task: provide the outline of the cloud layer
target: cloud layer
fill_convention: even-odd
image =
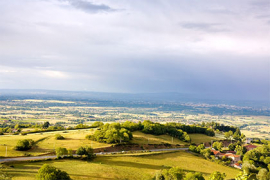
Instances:
[[[269,1],[252,1],[240,0],[216,1],[212,0],[200,1],[159,0],[155,1],[107,0],[92,1],[88,0],[25,0],[0,1],[0,88],[78,90],[114,92],[177,92],[188,93],[217,94],[221,96],[242,97],[249,99],[269,99],[270,78],[269,74],[270,44],[270,26]]]

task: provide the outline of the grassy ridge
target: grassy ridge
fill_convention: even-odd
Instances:
[[[73,179],[79,180],[82,179],[129,179],[133,180],[144,179],[151,179],[158,170],[174,166],[178,166],[185,170],[186,172],[191,171],[195,171],[202,172],[206,178],[214,171],[217,170],[223,172],[227,174],[227,179],[233,178],[240,172],[236,169],[232,168],[223,166],[213,162],[208,161],[200,157],[198,157],[186,152],[172,152],[174,153],[152,154],[154,155],[129,156],[125,155],[121,156],[102,156],[98,157],[92,162],[88,162],[77,160],[59,160],[55,161],[35,162],[30,163],[28,162],[20,163],[16,163],[12,164],[15,168],[10,168],[6,171],[11,175],[12,175],[14,180],[18,180],[29,179],[27,180],[35,179],[35,176],[39,168],[45,163],[51,164],[56,167],[69,173]]]
[[[1,136],[0,141],[0,156],[5,156],[6,152],[6,146],[7,144],[8,151],[8,155],[9,157],[18,156],[23,156],[25,153],[33,155],[38,155],[51,152],[54,151],[55,148],[60,147],[64,147],[68,149],[72,149],[75,150],[81,146],[84,145],[93,146],[93,148],[106,147],[111,145],[97,142],[92,142],[84,138],[88,134],[90,134],[94,132],[92,131],[87,129],[85,130],[74,130],[66,131],[69,133],[50,132],[43,133],[29,134],[25,136],[17,135],[9,135]],[[32,150],[24,151],[18,151],[14,150],[14,148],[19,140],[23,140],[24,139],[33,139],[34,141],[38,141],[36,145],[37,146],[31,149]],[[63,140],[55,140],[55,134],[59,134],[58,133],[64,136],[66,138]],[[38,140],[44,139],[41,141]]]

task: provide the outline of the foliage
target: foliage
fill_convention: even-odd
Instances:
[[[165,169],[160,172],[157,172],[156,175],[155,179],[158,180],[182,180],[184,178],[185,174],[183,170],[181,168],[177,167],[173,167],[169,169]]]
[[[213,172],[209,178],[209,180],[224,180],[226,176],[225,173],[221,173],[218,171],[214,171],[216,172]]]
[[[221,142],[216,141],[216,142],[213,143],[212,147],[216,150],[217,150],[221,151],[223,147],[223,143]]]
[[[230,143],[228,147],[230,151],[234,151],[236,146],[236,144],[235,143],[231,143],[231,145]]]
[[[55,134],[55,139],[57,140],[61,140],[66,139],[61,135],[59,134]]]
[[[101,127],[105,124],[103,122],[97,121],[93,123],[91,127],[95,128],[100,127]]]
[[[236,146],[234,151],[236,151],[236,154],[239,155],[243,156],[247,151],[246,148],[240,145],[238,145]]]
[[[16,150],[21,151],[25,151],[31,149],[34,144],[34,141],[31,139],[23,139],[25,140],[20,140],[18,141],[16,146],[15,147]]]
[[[138,130],[142,130],[143,128],[143,124],[142,126],[141,122],[137,123],[129,121],[126,121],[122,124],[121,125],[122,127],[129,130],[133,132],[134,131]]]
[[[68,154],[68,152],[66,148],[58,147],[59,148],[55,148],[57,149],[55,150],[57,158],[61,157]]]
[[[50,125],[50,124],[47,120],[43,125],[42,127],[45,129],[47,129]]]
[[[105,124],[100,130],[96,130],[94,134],[86,136],[87,139],[91,139],[100,142],[111,143],[115,143],[128,142],[133,138],[132,133],[128,130],[124,128],[121,128],[121,127],[120,123],[113,123],[111,124]]]
[[[240,172],[235,178],[235,180],[248,180],[249,176],[248,174],[244,172]]]
[[[82,156],[80,157],[85,156],[87,157],[87,160],[91,160],[97,156],[95,155],[93,149],[90,147],[86,147],[88,146],[84,147],[82,146],[78,148],[76,152],[76,154]]]
[[[44,164],[38,171],[37,179],[40,180],[71,180],[70,176],[64,171],[62,171],[54,167],[47,164]]]
[[[194,173],[188,172],[190,173],[187,173],[184,179],[185,180],[205,180],[205,179],[200,172],[196,172]]]
[[[268,169],[263,168],[261,169],[260,169],[257,175],[257,179],[260,180],[269,180],[270,178],[270,173],[266,170]]]

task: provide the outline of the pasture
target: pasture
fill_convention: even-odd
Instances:
[[[192,172],[197,171],[202,173],[207,178],[215,170],[226,173],[227,175],[226,179],[234,178],[239,172],[239,170],[212,162],[186,152],[180,151],[182,152],[174,152],[158,154],[136,155],[121,155],[99,156],[91,162],[89,162],[78,160],[59,160],[51,161],[31,162],[11,163],[12,166],[5,170],[9,175],[13,176],[13,180],[22,180],[26,179],[30,180],[34,180],[38,170],[44,163],[52,165],[70,174],[71,178],[78,180],[83,179],[124,179],[137,180],[141,179],[145,180],[153,178],[156,172],[162,169],[178,166],[186,172]]]
[[[0,141],[0,156],[6,156],[6,146],[7,148],[7,155],[8,157],[19,156],[23,156],[26,154],[35,156],[47,153],[54,152],[54,149],[58,147],[64,147],[68,149],[76,150],[77,149],[81,146],[92,146],[93,148],[97,148],[110,146],[110,145],[93,141],[92,141],[85,139],[85,136],[94,132],[94,130],[92,129],[84,129],[82,130],[74,130],[58,131],[48,132],[29,134],[25,136],[17,135],[7,135],[1,136]],[[38,141],[35,147],[27,151],[18,151],[14,150],[14,148],[19,140],[23,140],[24,139],[33,139],[34,141]],[[63,140],[56,140],[55,138],[55,134],[60,134],[66,138]]]
[[[131,141],[132,143],[143,144],[163,144],[167,143],[170,144],[174,144],[187,145],[188,143],[182,141],[176,138],[172,138],[171,136],[167,135],[158,135],[160,136],[155,135],[147,134],[137,131],[135,132],[133,132],[133,140]]]
[[[202,143],[211,142],[213,140],[219,140],[221,139],[217,137],[213,137],[202,134],[189,134],[189,135],[191,139],[191,143],[195,143],[198,144]]]

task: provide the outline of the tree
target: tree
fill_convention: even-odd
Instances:
[[[221,142],[214,142],[212,146],[214,149],[221,151],[223,147],[223,143]]]
[[[249,175],[244,172],[240,172],[235,178],[235,180],[248,180],[249,176]]]
[[[226,174],[225,173],[221,173],[218,171],[213,172],[210,176],[209,179],[210,180],[224,180],[226,176]]]
[[[76,154],[82,156],[80,157],[85,156],[87,157],[87,160],[89,160],[93,159],[96,155],[94,153],[93,149],[90,147],[85,146],[87,147],[81,147],[83,146],[79,147],[77,151],[76,150]]]
[[[191,139],[189,135],[186,135],[184,139],[186,142],[191,142]]]
[[[54,167],[47,164],[45,164],[38,170],[37,179],[40,180],[71,180],[70,176],[64,171],[62,171]]]
[[[73,157],[73,150],[72,149],[68,149],[68,155],[69,157]]]
[[[257,175],[257,179],[260,180],[269,180],[270,176],[269,178],[267,169],[263,168],[261,169],[260,169]]]
[[[231,144],[230,143],[228,147],[230,151],[234,151],[236,146],[236,144],[232,143]]]
[[[57,158],[59,158],[63,156],[68,154],[68,152],[66,148],[63,148],[60,147],[56,148],[55,152],[56,150],[56,154]]]
[[[211,151],[208,147],[207,149],[203,149],[201,152],[201,153],[206,159],[210,159],[211,153]]]
[[[82,147],[80,147],[77,149],[76,154],[81,156],[81,157],[86,154],[85,149],[85,148],[81,146]]]
[[[34,144],[34,141],[31,139],[23,139],[25,140],[20,140],[18,141],[16,146],[15,147],[16,150],[21,151],[25,151],[31,149]]]
[[[198,145],[198,147],[196,149],[199,154],[204,148],[205,150],[205,148],[204,144],[202,144]]]
[[[57,140],[61,140],[66,139],[61,135],[59,134],[55,134],[55,139]]]
[[[235,147],[235,150],[237,155],[241,155],[241,157],[244,153],[244,150],[242,146],[238,145]]]
[[[233,132],[230,130],[229,132],[225,132],[224,135],[225,138],[227,139],[231,139],[233,135]]]
[[[242,168],[245,174],[250,174],[250,171],[252,171],[256,169],[256,167],[248,161],[244,161],[242,165]]]
[[[205,179],[202,175],[202,174],[198,172],[194,173],[188,172],[190,173],[187,173],[184,179],[185,180],[205,180]]]
[[[165,180],[182,180],[185,174],[184,174],[183,170],[178,167],[173,167],[169,169],[170,170],[164,169],[162,172],[162,174]]]
[[[50,124],[47,120],[43,125],[42,127],[45,129],[47,129],[50,125]]]

